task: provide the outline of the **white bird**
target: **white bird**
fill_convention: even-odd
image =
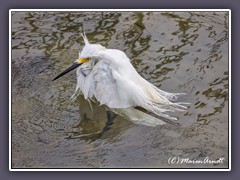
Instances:
[[[76,90],[73,97],[77,97],[81,92],[85,99],[94,101],[97,100],[101,105],[105,105],[116,113],[124,116],[136,123],[142,124],[150,126],[155,126],[161,124],[165,123],[158,118],[151,118],[146,113],[140,112],[138,107],[147,111],[168,119],[175,120],[176,118],[168,115],[168,111],[183,111],[187,109],[185,105],[189,103],[175,102],[179,95],[184,95],[184,93],[169,93],[161,90],[140,76],[131,63],[130,60],[124,52],[117,49],[108,49],[99,44],[90,44],[85,34],[81,34],[84,40],[85,45],[79,54],[79,58],[75,61],[73,65],[68,68],[52,80],[55,80],[74,69],[77,68],[77,83]]]

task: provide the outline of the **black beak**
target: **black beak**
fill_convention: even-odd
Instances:
[[[82,64],[77,63],[79,62],[74,62],[74,64],[73,65],[69,67],[57,76],[51,81],[54,81],[62,76],[75,69],[81,65]]]

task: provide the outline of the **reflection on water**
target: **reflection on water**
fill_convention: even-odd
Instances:
[[[228,167],[228,40],[228,13],[224,12],[12,12],[12,167],[50,168],[64,167],[68,168],[97,167],[153,167],[157,168],[168,167],[172,168],[181,167]],[[184,113],[175,113],[179,118],[179,126],[168,124],[154,128],[134,124],[118,116],[114,120],[110,129],[102,135],[97,134],[104,128],[106,121],[106,108],[92,103],[92,112],[88,102],[79,97],[76,102],[69,100],[74,91],[76,81],[75,74],[71,73],[55,82],[51,81],[53,77],[68,66],[77,58],[79,49],[84,45],[80,35],[84,29],[91,43],[99,43],[107,47],[119,49],[125,52],[132,59],[132,63],[139,73],[146,79],[162,89],[171,92],[184,92],[188,94],[182,100],[191,103],[190,109]],[[177,156],[192,159],[202,159],[206,157],[215,160],[221,157],[225,158],[223,164],[192,164],[172,165],[168,164],[168,157]]]

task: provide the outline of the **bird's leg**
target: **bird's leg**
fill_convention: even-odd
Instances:
[[[104,128],[108,127],[109,130],[110,127],[113,123],[113,121],[117,115],[117,114],[114,113],[110,111],[105,112],[107,113],[107,119],[106,126]]]
[[[117,115],[117,114],[114,113],[110,111],[106,111],[107,119],[105,127],[103,129],[99,134],[98,138],[99,138],[106,132],[110,129],[112,124],[113,124],[113,121]]]
[[[102,131],[103,133],[109,130],[111,126],[113,123],[113,121],[117,115],[114,113],[110,111],[106,111],[107,117],[107,118],[106,124]]]

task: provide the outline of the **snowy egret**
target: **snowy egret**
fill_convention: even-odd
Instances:
[[[157,119],[152,120],[138,115],[139,108],[155,114],[159,116],[173,120],[177,119],[169,115],[167,112],[172,111],[183,111],[187,109],[186,104],[188,103],[179,102],[175,102],[179,95],[183,95],[185,93],[170,93],[161,90],[140,76],[131,63],[130,60],[124,52],[117,49],[108,49],[99,44],[91,44],[85,34],[80,34],[83,38],[85,45],[79,54],[79,58],[75,60],[72,66],[69,67],[53,79],[53,81],[73,70],[77,68],[77,83],[76,90],[73,97],[77,97],[81,92],[85,99],[95,101],[97,100],[101,105],[105,105],[116,113],[127,116],[137,123],[154,126],[162,123],[162,121]]]

